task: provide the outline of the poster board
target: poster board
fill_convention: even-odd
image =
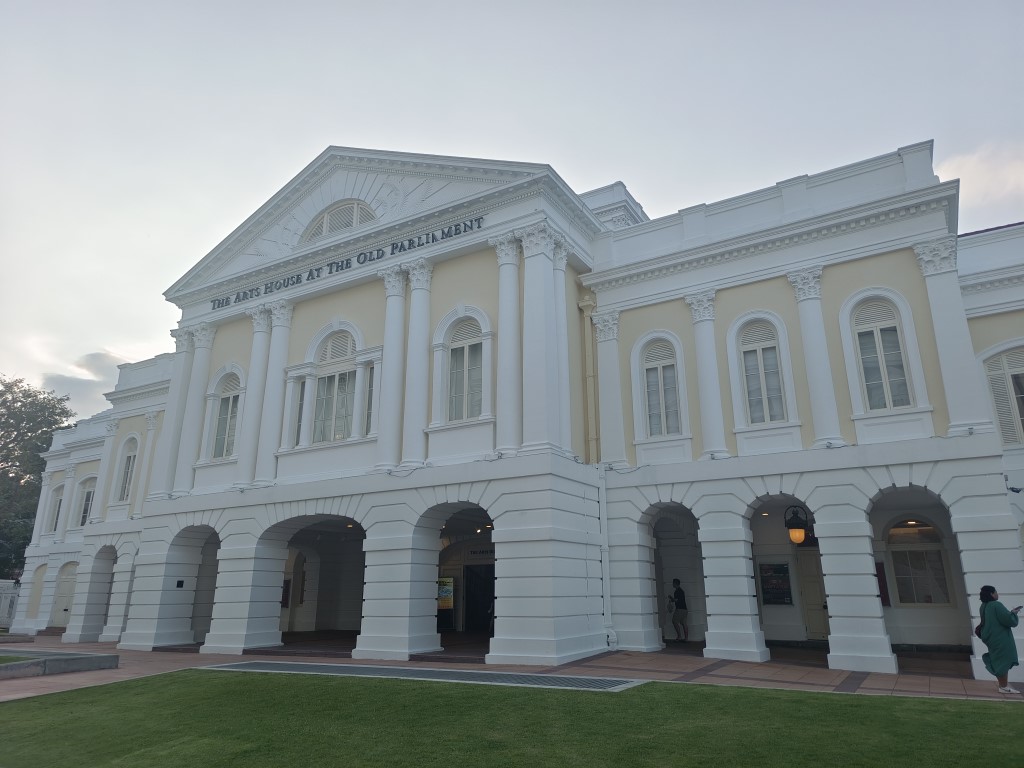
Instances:
[[[793,601],[789,567],[789,563],[777,563],[773,564],[761,563],[759,567],[760,586],[762,605],[793,605]]]

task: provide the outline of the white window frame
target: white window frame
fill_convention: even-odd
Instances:
[[[933,410],[928,397],[920,346],[910,303],[898,292],[889,288],[877,286],[863,289],[849,296],[842,305],[839,314],[840,331],[854,423],[859,443],[863,444],[932,437],[935,433],[932,415]],[[860,357],[853,322],[854,314],[860,305],[869,300],[888,301],[894,306],[899,324],[901,348],[905,363],[912,406],[872,411],[867,408]]]
[[[377,212],[366,201],[355,198],[348,198],[333,203],[320,211],[311,218],[300,239],[300,243],[312,242],[323,238],[357,229],[378,220]],[[330,230],[330,216],[349,208],[352,214],[352,223]]]
[[[374,438],[377,431],[376,401],[379,395],[379,374],[382,358],[382,347],[366,348],[363,334],[357,325],[345,320],[335,319],[322,327],[313,335],[307,347],[304,363],[287,368],[287,388],[284,421],[283,450],[318,448]],[[314,441],[318,382],[324,378],[350,372],[354,374],[349,433],[347,437],[338,439]],[[341,332],[347,332],[352,340],[352,353],[342,359],[319,362],[322,352],[332,337]],[[370,381],[371,369],[374,381]]]
[[[97,478],[94,476],[83,479],[79,484],[75,499],[81,501],[76,505],[76,516],[73,522],[74,528],[80,528],[85,526],[92,514],[92,510],[96,502],[95,496],[97,487]]]
[[[140,442],[137,436],[133,435],[126,438],[122,444],[119,461],[117,465],[117,474],[115,478],[117,486],[116,504],[128,504],[131,499],[131,495],[134,488],[137,472],[137,464]],[[134,451],[128,448],[134,443]]]
[[[474,306],[460,305],[446,314],[435,328],[432,341],[433,359],[431,418],[429,428],[438,428],[448,425],[453,427],[493,420],[493,334],[491,322],[486,313]],[[480,330],[479,341],[481,345],[481,406],[479,415],[461,418],[453,421],[449,419],[449,387],[450,354],[453,332],[463,319],[474,319]]]
[[[50,501],[48,507],[48,517],[45,532],[49,534],[59,534],[60,516],[63,505],[63,501],[65,484],[61,483],[52,490],[50,496]]]
[[[987,349],[978,356],[979,364],[983,366],[991,402],[994,422],[999,433],[1004,448],[1014,451],[1024,449],[1024,403],[1014,391],[1013,379],[1017,376],[1024,376],[1024,338],[1018,338]]]
[[[726,341],[729,368],[734,430],[737,441],[737,454],[742,455],[757,455],[802,449],[801,423],[798,414],[795,382],[787,328],[781,316],[774,312],[766,310],[753,310],[736,317],[727,330]],[[741,341],[743,331],[752,323],[769,323],[775,330],[786,419],[753,424],[748,421],[747,396]]]
[[[244,369],[237,363],[229,362],[217,370],[211,378],[205,397],[205,417],[199,464],[226,463],[237,461],[238,430],[243,422],[245,405],[246,377]],[[236,376],[239,382],[237,391],[231,394],[238,394],[238,404],[235,417],[236,428],[234,449],[230,455],[222,456],[214,456],[221,400],[226,396],[223,390],[225,380],[232,375]]]
[[[686,369],[682,343],[676,334],[666,329],[654,329],[635,340],[630,353],[631,396],[633,416],[634,436],[638,464],[653,464],[677,461],[688,461],[692,459],[692,439],[686,382]],[[657,342],[668,342],[674,350],[679,411],[679,434],[652,436],[648,435],[648,421],[644,356],[649,346]]]
[[[889,573],[891,578],[888,588],[890,602],[893,607],[908,608],[948,608],[956,605],[956,598],[948,554],[946,550],[946,541],[947,533],[942,528],[925,517],[915,514],[903,514],[891,522],[885,529],[885,550],[888,560]],[[901,598],[894,554],[896,552],[935,552],[939,553],[947,598],[946,602],[905,601]],[[892,529],[909,520],[916,520],[932,528],[938,533],[939,541],[932,543],[899,546],[893,547],[890,540]]]
[[[238,385],[229,390],[225,389],[228,376],[224,376],[217,386],[219,396],[215,402],[214,429],[211,458],[215,460],[228,459],[237,456],[236,446],[237,442],[242,389],[241,379],[237,377]],[[224,434],[221,433],[222,420],[225,403],[228,408],[227,418],[224,424]],[[218,445],[223,439],[223,445],[218,451]]]

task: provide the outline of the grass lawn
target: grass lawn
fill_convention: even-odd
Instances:
[[[29,660],[29,657],[23,656],[18,656],[0,655],[0,664],[5,664],[14,662],[23,661]]]
[[[1009,703],[806,693],[690,685],[650,683],[619,693],[584,692],[395,680],[189,670],[161,676],[0,704],[0,763],[4,768],[199,767],[283,768],[477,766],[721,766],[798,767],[865,766],[962,766],[976,764],[982,744],[985,765],[1006,766],[1023,764],[1019,730],[1024,708]]]

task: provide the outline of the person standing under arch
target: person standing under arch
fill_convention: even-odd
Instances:
[[[673,594],[670,600],[671,604],[671,621],[677,635],[676,640],[681,642],[688,640],[688,633],[686,624],[687,610],[685,594],[681,586],[681,581],[677,578],[672,580]]]

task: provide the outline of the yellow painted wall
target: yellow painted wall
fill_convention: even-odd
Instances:
[[[250,375],[249,366],[252,345],[253,329],[251,318],[247,317],[235,319],[217,327],[211,355],[210,376],[214,376],[218,370],[231,363],[239,364],[246,373],[246,379]],[[204,392],[209,386],[204,386]]]
[[[366,347],[375,347],[383,344],[384,324],[386,297],[382,280],[375,280],[301,302],[296,305],[293,312],[287,360],[287,365],[291,366],[305,362],[308,347],[314,335],[324,327],[336,320],[345,320],[358,327],[363,334]]]
[[[1019,310],[969,319],[968,323],[975,353],[979,354],[992,347],[1009,341],[1024,340],[1024,311]]]
[[[566,301],[569,367],[569,388],[571,408],[572,444],[573,452],[582,458],[586,456],[585,410],[586,402],[585,386],[586,378],[584,359],[581,316],[582,312],[578,306],[583,294],[576,270],[567,265],[566,270]]]

